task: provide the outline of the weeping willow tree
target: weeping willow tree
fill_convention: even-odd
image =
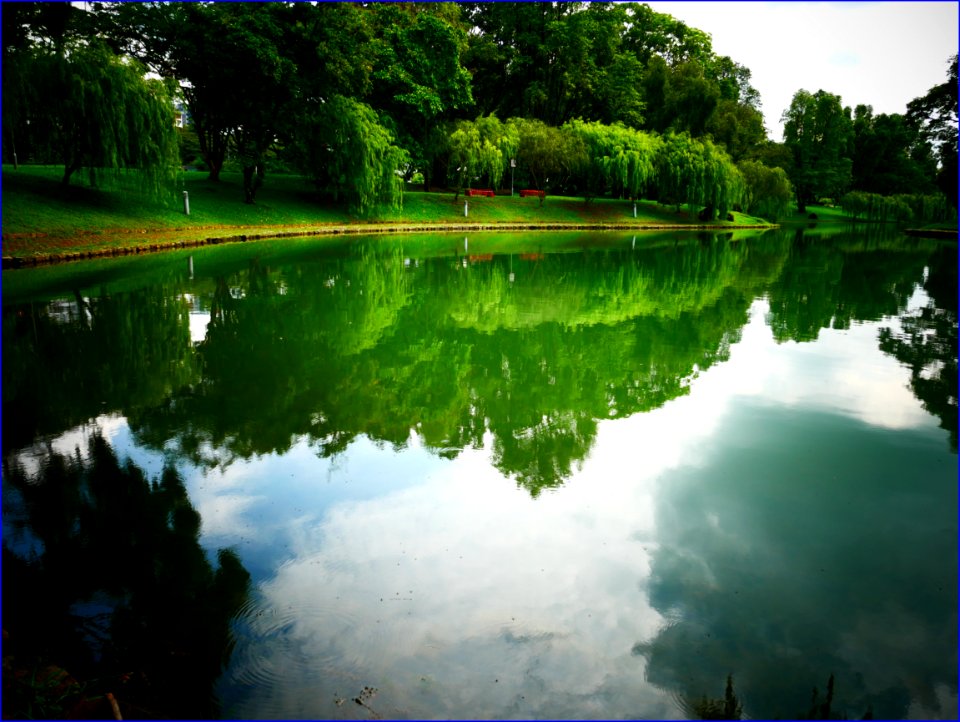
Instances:
[[[446,148],[449,154],[448,161],[448,171],[455,185],[455,200],[459,195],[460,190],[471,185],[472,178],[483,178],[494,188],[499,188],[510,159],[516,156],[519,146],[520,138],[518,129],[515,125],[502,123],[494,114],[477,118],[476,121],[458,121],[449,136]]]
[[[661,202],[676,204],[678,208],[683,203],[705,206],[701,214],[703,220],[711,220],[719,215],[722,219],[733,206],[741,201],[745,189],[743,176],[726,153],[707,139],[695,139],[685,132],[680,134],[669,133],[663,137],[663,144],[657,160],[657,188]]]
[[[742,205],[744,211],[775,222],[789,212],[793,195],[793,188],[785,171],[779,167],[771,168],[753,160],[743,160],[738,165],[744,180],[744,189]]]
[[[77,45],[58,53],[36,47],[17,58],[18,69],[30,82],[4,86],[4,107],[9,102],[17,111],[18,120],[28,129],[34,156],[58,161],[64,165],[63,184],[68,185],[76,172],[86,168],[90,184],[96,186],[127,171],[136,171],[143,188],[156,196],[169,188],[175,176],[179,157],[171,97],[163,81],[146,79],[144,67],[134,61],[116,56],[102,45]]]
[[[699,141],[703,149],[703,162],[705,170],[703,177],[703,197],[694,201],[705,205],[704,220],[712,220],[718,216],[722,219],[726,218],[728,212],[742,201],[745,187],[743,176],[728,154],[721,148],[708,139],[703,139]]]
[[[409,162],[406,152],[394,144],[394,137],[380,122],[375,112],[368,106],[350,98],[336,95],[315,107],[312,113],[305,113],[305,118],[296,142],[296,154],[303,168],[313,179],[320,191],[336,201],[346,201],[351,212],[364,217],[379,205],[398,210],[402,205],[402,179],[398,172]]]
[[[641,197],[648,189],[655,179],[657,167],[656,162],[661,149],[662,142],[659,137],[618,124],[609,125],[577,119],[564,124],[563,130],[578,139],[583,145],[587,159],[583,182],[585,199],[589,201],[591,195],[609,192],[616,196]]]
[[[505,172],[511,158],[515,159],[519,150],[520,137],[518,128],[512,124],[502,122],[493,114],[478,117],[475,123],[482,140],[497,150],[495,165],[491,164],[489,178],[491,184],[495,189],[499,189]]]

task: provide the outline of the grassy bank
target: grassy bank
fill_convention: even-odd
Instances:
[[[474,227],[514,228],[543,227],[552,228],[617,227],[636,229],[675,227],[703,227],[693,209],[665,207],[650,201],[639,201],[635,219],[632,204],[623,200],[548,197],[542,206],[538,199],[503,196],[469,199],[469,215],[464,217],[464,196],[454,201],[454,193],[406,192],[402,211],[381,211],[366,219],[353,218],[344,207],[320,201],[306,178],[291,175],[267,177],[254,205],[243,204],[241,175],[226,172],[219,183],[209,183],[204,172],[182,172],[172,198],[165,202],[144,197],[119,181],[104,189],[78,185],[61,188],[59,167],[22,166],[17,170],[3,166],[3,256],[34,260],[56,260],[114,253],[139,252],[199,243],[294,235]],[[715,221],[710,227],[768,226],[764,220],[735,212],[733,221]],[[190,215],[185,215],[182,202],[183,191],[188,192]]]

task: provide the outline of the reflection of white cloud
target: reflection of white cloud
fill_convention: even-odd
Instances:
[[[253,640],[270,663],[252,660],[255,671],[234,664],[235,678],[283,673],[286,679],[238,713],[253,717],[294,715],[298,709],[298,688],[315,688],[318,699],[307,715],[333,715],[336,692],[354,695],[366,684],[379,687],[383,714],[444,717],[571,716],[609,714],[608,694],[628,695],[635,714],[671,715],[671,702],[642,683],[642,661],[630,655],[631,645],[655,632],[662,622],[637,585],[649,573],[649,553],[635,537],[652,536],[651,475],[642,471],[633,484],[614,477],[593,480],[588,472],[559,493],[545,493],[535,501],[492,468],[488,449],[466,451],[418,486],[371,500],[342,503],[299,538],[294,559],[261,587],[260,610],[280,610],[279,614],[251,615]]]
[[[210,313],[192,312],[189,315],[189,327],[191,342],[196,343],[203,341],[206,337],[207,327],[211,319]]]
[[[651,554],[657,549],[653,494],[657,480],[673,467],[701,465],[702,449],[721,432],[732,406],[754,396],[769,404],[827,410],[893,429],[933,423],[905,388],[906,371],[877,349],[878,323],[863,323],[844,331],[822,330],[817,344],[775,343],[765,322],[767,302],[757,301],[730,358],[697,376],[689,393],[650,413],[600,422],[591,455],[561,489],[545,492],[535,501],[499,473],[490,462],[491,438],[482,450],[465,450],[454,461],[438,460],[428,469],[402,468],[408,455],[423,453],[415,442],[398,454],[383,449],[378,473],[393,477],[417,474],[418,484],[339,502],[285,530],[292,555],[261,588],[244,622],[246,631],[225,685],[258,679],[258,695],[225,712],[246,717],[343,716],[334,700],[355,695],[367,684],[381,690],[371,705],[384,716],[450,717],[579,717],[621,715],[661,718],[678,714],[670,699],[643,680],[643,660],[628,653],[635,641],[651,638],[665,622],[646,599]],[[348,453],[333,479],[359,463]]]
[[[96,416],[91,423],[80,425],[70,429],[47,441],[41,441],[17,454],[17,459],[29,475],[37,475],[43,461],[48,455],[50,450],[64,457],[74,457],[78,448],[81,458],[89,458],[89,437],[98,428],[105,439],[113,445],[115,438],[128,428],[126,418],[118,414]]]
[[[262,501],[262,497],[232,494],[221,494],[212,498],[200,500],[194,500],[195,507],[202,517],[202,529],[205,536],[217,538],[229,537],[233,539],[255,538],[261,536],[256,532],[260,531],[256,526],[243,519],[257,501]]]
[[[561,488],[532,499],[491,466],[489,434],[482,450],[466,449],[453,461],[430,455],[415,434],[400,452],[359,437],[335,460],[321,458],[305,439],[282,454],[270,454],[212,469],[184,471],[192,502],[201,514],[206,545],[217,546],[248,542],[269,550],[269,573],[241,626],[245,630],[225,684],[242,688],[250,678],[258,680],[256,697],[224,712],[251,718],[343,716],[336,697],[353,698],[365,684],[381,690],[371,705],[386,716],[487,717],[670,717],[679,713],[670,699],[644,681],[644,660],[629,654],[634,642],[652,638],[665,622],[646,599],[651,555],[658,548],[653,499],[657,480],[672,467],[704,465],[702,448],[721,433],[730,409],[748,396],[771,404],[826,409],[892,429],[935,424],[906,389],[907,371],[877,350],[878,323],[857,324],[845,331],[822,330],[816,344],[774,343],[764,320],[769,304],[757,301],[729,360],[699,373],[688,393],[649,413],[599,422],[596,441],[582,467]],[[106,436],[139,462],[148,453],[134,448],[125,420],[117,416],[97,419]],[[55,448],[69,453],[85,432],[77,428],[54,440]],[[719,515],[706,521],[722,528],[725,520]]]
[[[756,301],[751,308],[749,323],[744,327],[741,342],[732,347],[730,362],[719,365],[693,382],[691,396],[698,405],[725,404],[734,396],[758,396],[774,403],[838,412],[876,426],[899,429],[930,425],[934,423],[908,388],[909,374],[896,359],[878,351],[878,333],[882,326],[898,327],[898,321],[856,323],[846,330],[821,329],[817,342],[774,344],[763,320],[768,312],[767,301]]]

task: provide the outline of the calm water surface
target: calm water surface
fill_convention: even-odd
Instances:
[[[957,247],[887,235],[810,230],[750,235],[403,236],[259,243],[3,274],[3,623],[11,649],[24,658],[38,649],[79,676],[89,669],[149,714],[251,718],[684,718],[703,697],[721,698],[730,674],[747,716],[791,718],[808,713],[815,686],[821,702],[834,675],[833,714],[957,718]]]

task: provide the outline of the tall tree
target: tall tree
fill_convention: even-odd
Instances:
[[[664,98],[665,112],[669,121],[668,127],[677,132],[688,132],[696,138],[705,133],[707,123],[716,108],[720,98],[720,90],[718,84],[706,76],[703,65],[698,60],[687,60],[672,68],[669,74]]]
[[[717,143],[721,144],[735,161],[741,160],[766,141],[766,130],[764,126],[762,113],[752,105],[729,99],[721,99],[706,123],[705,130]]]
[[[493,115],[474,121],[458,121],[449,137],[448,145],[449,155],[448,167],[455,182],[456,193],[455,200],[464,186],[469,186],[472,178],[483,177],[494,187],[499,187],[509,159],[515,155],[519,140],[519,134],[516,126],[503,124]]]
[[[850,109],[842,107],[840,97],[819,89],[814,95],[805,90],[800,90],[794,95],[790,107],[783,113],[784,127],[784,143],[793,153],[792,181],[795,187],[798,210],[805,212],[807,204],[821,197],[839,198],[850,185],[852,164],[850,158],[852,152],[853,128]]]
[[[527,173],[536,189],[543,190],[550,186],[556,187],[564,185],[568,178],[581,168],[585,158],[582,147],[573,135],[535,119],[511,118],[507,123],[516,126],[519,138],[518,163],[523,171]],[[543,205],[543,195],[539,201]]]
[[[216,8],[211,4],[146,2],[142,3],[96,3],[94,10],[101,33],[114,49],[137,58],[156,74],[178,81],[188,106],[199,149],[212,181],[218,181],[226,157],[230,130],[229,112],[226,106],[236,89],[231,83],[223,82],[220,72],[228,61],[220,42],[220,34],[216,27]]]
[[[934,180],[937,172],[936,162],[929,143],[921,137],[918,130],[906,122],[904,117],[898,114],[888,114],[873,115],[871,105],[858,105],[854,112],[853,122],[852,185],[854,189],[882,195],[905,194],[929,194],[935,192]]]
[[[466,31],[460,19],[460,8],[453,4],[374,3],[367,9],[372,35],[372,87],[367,102],[382,114],[382,120],[394,133],[398,142],[411,156],[411,164],[408,173],[428,167],[429,141],[434,126],[471,107],[473,103],[469,74],[460,61],[466,47]]]
[[[466,5],[467,18],[477,31],[470,36],[466,63],[472,74],[478,102],[484,110],[494,111],[503,117],[518,116],[536,118],[556,127],[575,116],[607,122],[620,121],[635,124],[641,122],[643,105],[638,91],[643,63],[623,46],[623,30],[628,20],[625,8],[619,3],[569,3],[471,3]]]
[[[906,119],[937,147],[940,167],[937,177],[938,186],[956,207],[958,194],[958,57],[956,53],[948,61],[948,76],[947,81],[930,89],[924,96],[915,99],[908,104]]]
[[[222,107],[228,120],[233,146],[243,174],[244,202],[253,203],[264,173],[265,155],[283,133],[286,125],[300,107],[298,88],[298,68],[286,52],[293,39],[290,13],[293,7],[277,3],[252,4],[244,3],[217,3],[216,29],[223,53],[220,82],[232,88],[232,93],[224,99]]]
[[[705,61],[713,54],[710,35],[698,29],[689,27],[681,21],[667,14],[654,11],[646,3],[623,3],[623,7],[628,16],[624,32],[625,47],[631,51],[645,65],[653,56],[662,57],[669,66],[690,60]]]

